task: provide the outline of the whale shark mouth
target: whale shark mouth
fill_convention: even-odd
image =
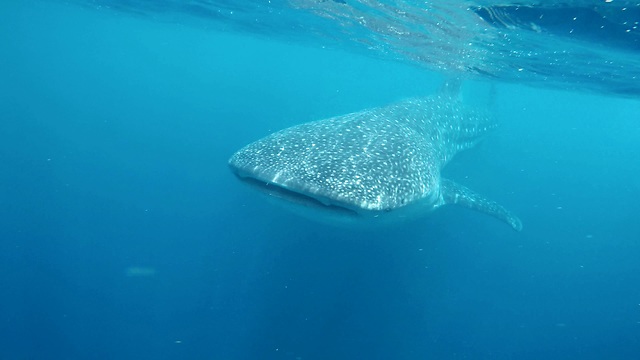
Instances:
[[[291,189],[277,183],[263,180],[248,174],[244,174],[236,169],[234,169],[235,175],[242,181],[253,188],[273,198],[279,199],[286,203],[293,204],[312,209],[331,213],[337,215],[349,217],[361,217],[360,213],[354,209],[326,197],[311,193],[305,193]]]

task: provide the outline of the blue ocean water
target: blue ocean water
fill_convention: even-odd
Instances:
[[[417,222],[373,231],[336,228],[302,219],[273,207],[237,181],[226,167],[229,156],[240,147],[278,129],[436,91],[444,75],[397,61],[259,34],[137,15],[132,12],[104,11],[55,1],[4,1],[0,5],[0,214],[0,359],[640,359],[640,203],[639,101],[632,97],[530,87],[512,82],[497,82],[493,108],[501,126],[478,146],[455,157],[444,174],[501,203],[520,216],[525,226],[520,234],[486,215],[448,206]],[[486,85],[472,81],[470,89]]]

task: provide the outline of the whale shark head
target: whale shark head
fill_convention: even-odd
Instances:
[[[423,130],[425,124],[407,116],[389,116],[384,109],[373,109],[360,112],[299,125],[277,132],[246,146],[234,154],[229,161],[232,171],[246,183],[287,204],[310,211],[313,215],[345,220],[374,219],[394,217],[407,217],[411,214],[431,210],[442,203],[440,191],[440,170],[445,160],[442,155],[443,145],[427,136]]]

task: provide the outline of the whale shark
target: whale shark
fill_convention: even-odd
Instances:
[[[463,105],[461,99],[446,85],[443,90],[434,95],[403,100],[386,106],[373,108],[289,127],[247,145],[231,156],[229,163],[231,170],[241,180],[301,214],[319,220],[342,223],[383,224],[418,218],[444,205],[454,204],[485,213],[505,222],[519,232],[522,228],[522,222],[504,207],[453,181],[441,176],[441,169],[459,152],[474,146],[496,125],[485,111]]]

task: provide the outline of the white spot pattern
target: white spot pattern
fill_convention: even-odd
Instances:
[[[440,199],[439,188],[440,170],[458,151],[473,146],[482,135],[493,126],[486,115],[461,106],[460,102],[445,96],[433,96],[424,98],[414,98],[384,107],[376,108],[299,125],[282,130],[248,145],[233,155],[228,163],[237,172],[256,179],[275,184],[290,190],[327,199],[333,203],[364,210],[392,210],[423,199]]]

